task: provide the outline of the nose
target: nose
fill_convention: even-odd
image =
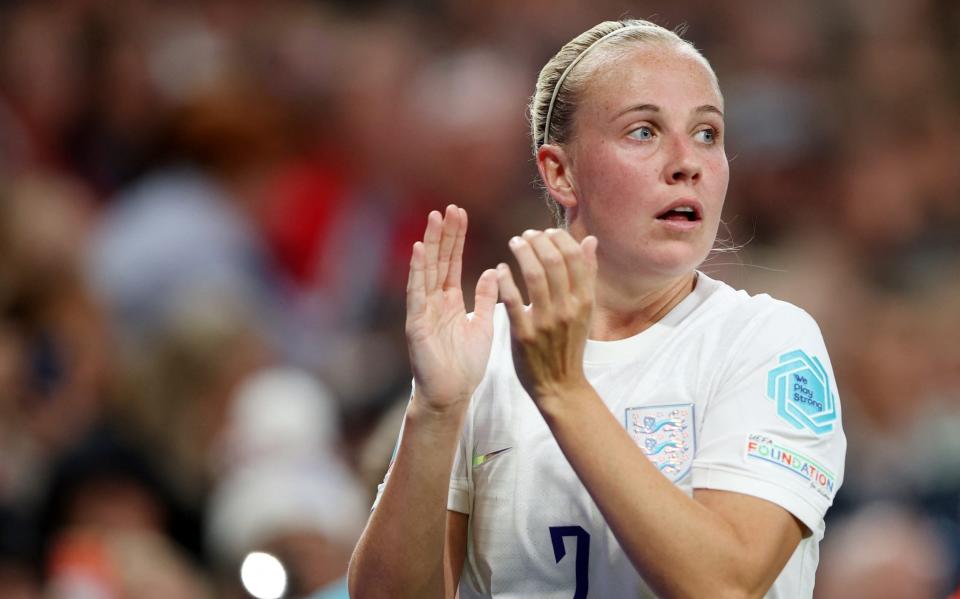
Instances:
[[[671,145],[669,157],[664,172],[667,184],[688,183],[692,184],[698,182],[701,177],[702,171],[701,162],[687,140],[675,139]]]

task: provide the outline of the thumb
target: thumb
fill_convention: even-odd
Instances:
[[[497,301],[498,295],[498,283],[496,271],[493,269],[488,269],[483,272],[478,281],[476,286],[474,308],[474,313],[476,318],[488,320],[492,318],[493,311]]]

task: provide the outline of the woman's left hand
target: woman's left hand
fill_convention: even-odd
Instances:
[[[549,229],[543,232],[528,230],[522,236],[511,238],[510,247],[520,266],[532,304],[525,308],[521,294],[506,263],[498,265],[497,272],[501,298],[506,306],[510,318],[514,366],[521,383],[542,411],[570,392],[589,386],[583,371],[584,346],[589,333],[594,302],[594,287],[596,276],[596,237],[588,236],[579,243],[565,230]]]

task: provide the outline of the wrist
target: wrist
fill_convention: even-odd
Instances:
[[[600,398],[590,383],[584,377],[561,385],[554,385],[537,393],[534,399],[539,410],[548,423],[557,419],[575,415],[582,409],[591,407],[593,403]]]
[[[437,402],[425,396],[419,389],[415,389],[407,410],[407,418],[433,426],[441,426],[454,424],[458,426],[469,404],[469,397],[450,401]]]

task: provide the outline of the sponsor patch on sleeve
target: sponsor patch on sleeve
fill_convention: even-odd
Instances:
[[[826,369],[816,356],[811,357],[801,349],[782,354],[779,358],[779,364],[768,372],[766,396],[775,402],[778,415],[797,429],[805,428],[819,435],[833,430],[836,417],[836,399],[831,389],[830,382]]]
[[[813,489],[826,498],[832,500],[835,493],[836,483],[836,477],[831,471],[809,457],[763,434],[754,433],[748,435],[745,448],[745,460],[750,461],[756,460],[769,463],[784,469],[805,480]]]

